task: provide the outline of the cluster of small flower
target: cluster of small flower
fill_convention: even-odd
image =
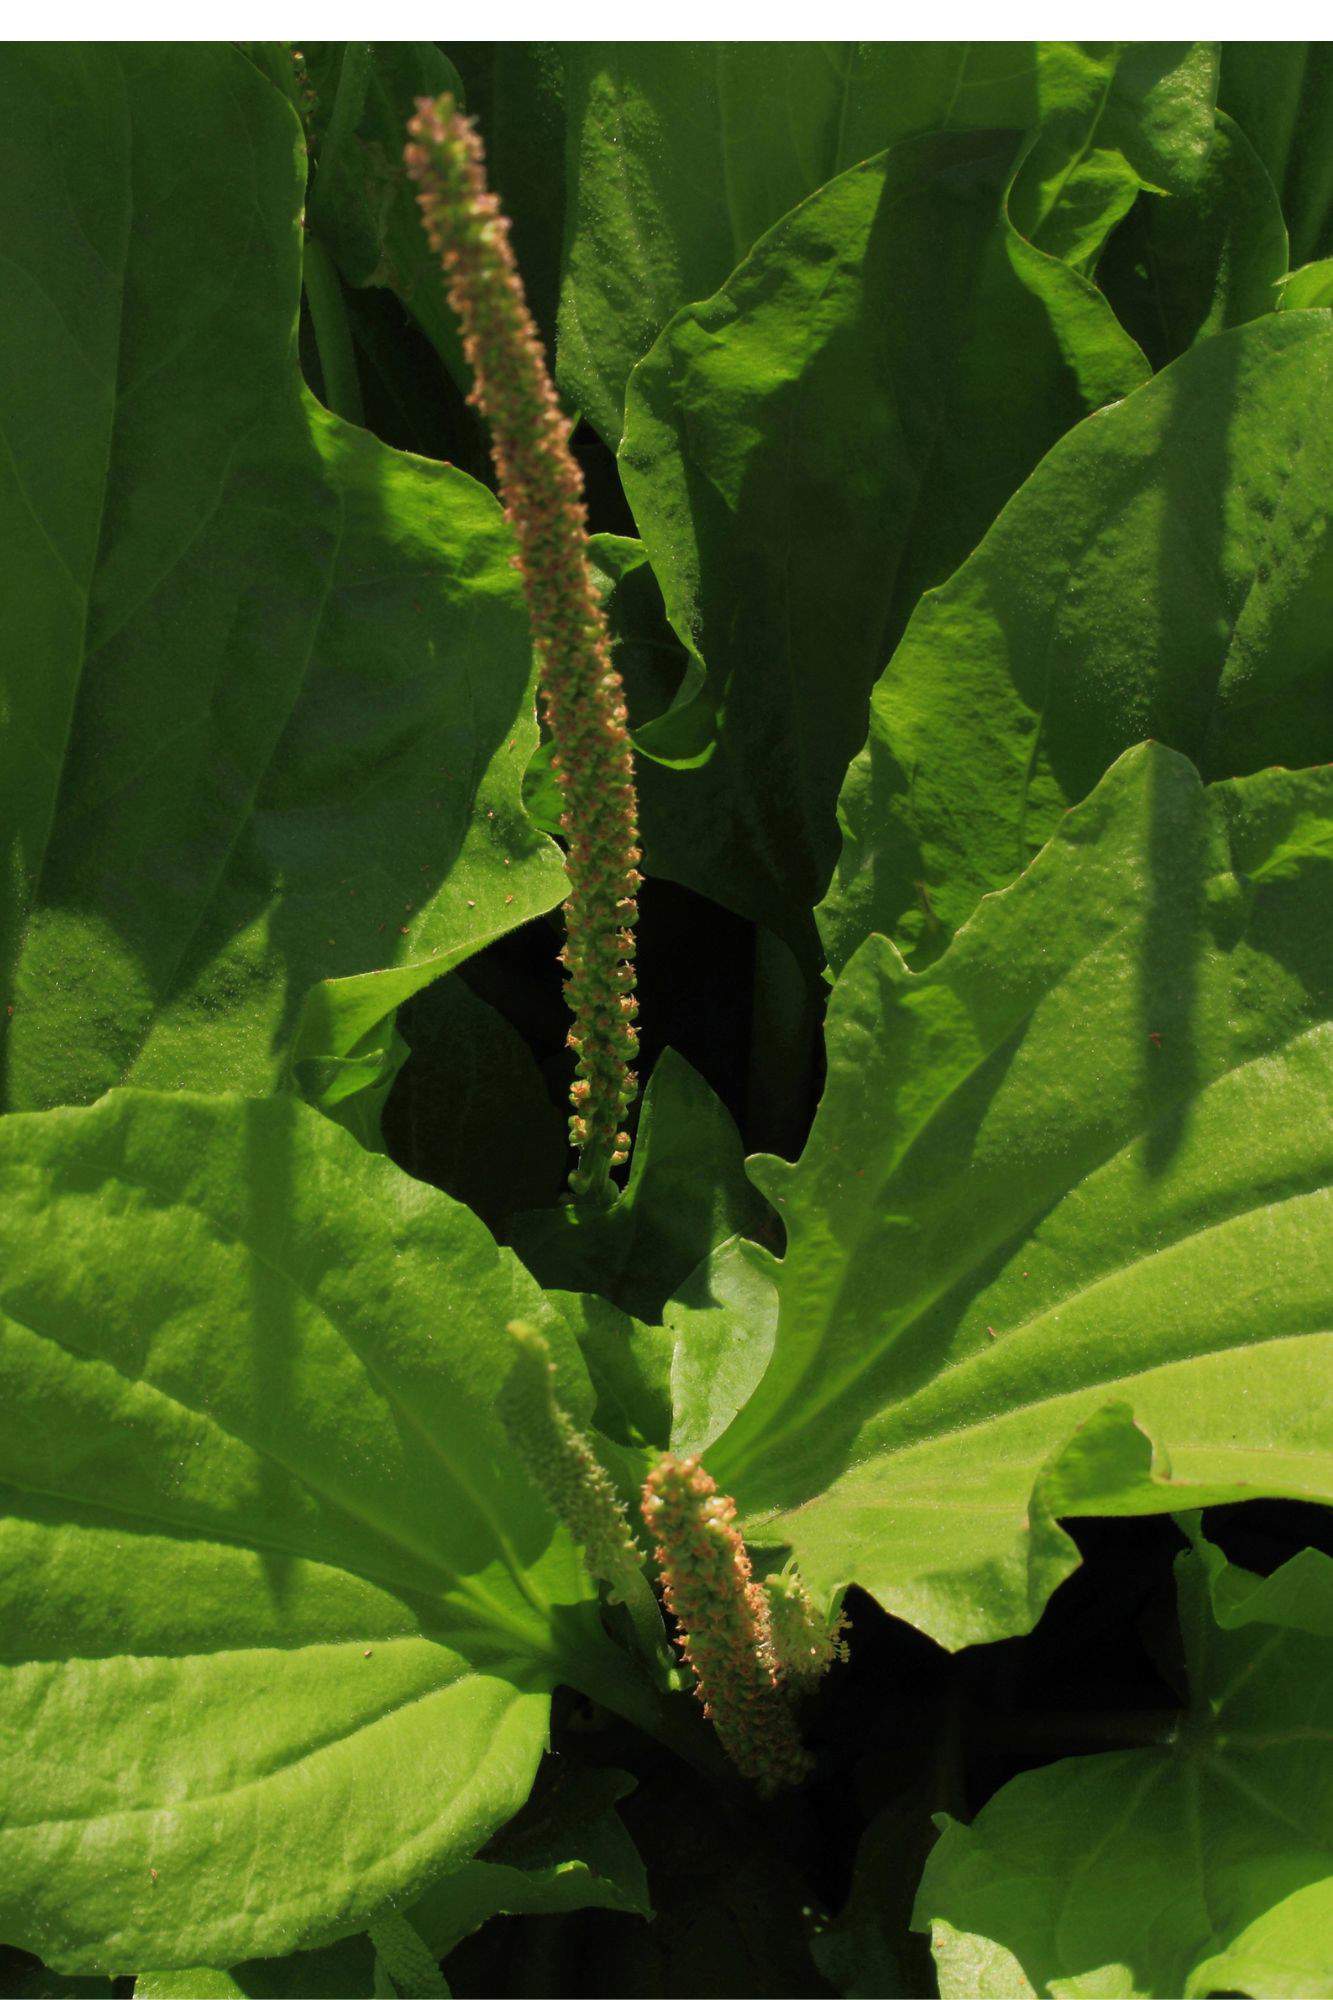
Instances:
[[[561,791],[570,889],[565,905],[567,998],[574,1018],[568,1041],[577,1056],[570,1131],[581,1158],[570,1183],[576,1195],[597,1202],[611,1198],[610,1169],[627,1160],[629,1140],[620,1123],[637,1090],[631,1063],[637,1051],[633,926],[641,877],[632,753],[622,682],[612,663],[608,631],[589,568],[582,477],[569,446],[570,427],[559,408],[510,244],[508,223],[486,181],[482,142],[448,96],[419,101],[405,155],[431,245],[441,257],[475,383],[470,396],[490,422],[493,459],[506,516],[515,534],[539,666],[544,713],[553,743],[552,767]]]

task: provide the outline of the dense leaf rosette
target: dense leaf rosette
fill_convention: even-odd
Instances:
[[[291,1100],[211,1099],[125,1091],[86,1110],[12,1116],[1,1123],[0,1475],[4,1477],[4,1830],[0,1837],[0,1932],[66,1969],[228,1963],[359,1929],[386,1899],[403,1900],[474,1850],[525,1798],[545,1739],[549,1687],[572,1678],[629,1700],[634,1668],[602,1636],[578,1555],[516,1463],[493,1407],[507,1361],[505,1321],[519,1311],[544,1327],[559,1362],[562,1400],[586,1418],[592,1395],[573,1341],[520,1266],[468,1211],[363,1151],[347,1133]]]
[[[827,1091],[800,1162],[756,1161],[753,1173],[786,1222],[789,1248],[774,1272],[779,1317],[764,1377],[721,1437],[690,1440],[740,1505],[747,1537],[791,1543],[812,1585],[857,1583],[950,1646],[1026,1629],[1076,1558],[1060,1514],[1139,1512],[1250,1494],[1333,1496],[1333,1454],[1320,1401],[1329,1363],[1330,1003],[1333,993],[1328,826],[1333,774],[1269,772],[1205,789],[1184,758],[1147,745],[1123,757],[1014,886],[985,900],[941,960],[914,976],[887,940],[869,938],[841,976],[830,1004]],[[694,1320],[703,1366],[717,1353]]]

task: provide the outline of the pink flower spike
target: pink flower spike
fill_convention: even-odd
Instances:
[[[536,651],[545,717],[554,745],[553,769],[565,807],[561,822],[567,833],[566,997],[574,1018],[578,1080],[570,1134],[581,1155],[570,1184],[577,1198],[597,1204],[614,1198],[610,1169],[628,1156],[620,1119],[637,1092],[631,1064],[638,1047],[637,1031],[618,1000],[634,986],[632,926],[637,916],[637,804],[622,682],[612,664],[608,632],[589,566],[582,476],[569,449],[569,422],[561,415],[509,241],[509,223],[486,184],[483,146],[474,126],[447,96],[419,100],[405,154],[431,247],[440,255],[474,379],[472,398],[488,419],[501,501],[515,536]]]
[[[766,1794],[803,1779],[811,1763],[798,1737],[791,1705],[773,1648],[768,1595],[753,1579],[743,1540],[735,1525],[735,1507],[696,1458],[664,1457],[650,1473],[643,1489],[642,1512],[653,1541],[665,1600],[678,1625],[677,1647],[695,1675],[697,1695],[733,1763]]]

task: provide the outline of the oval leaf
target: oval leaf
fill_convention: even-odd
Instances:
[[[543,1325],[560,1361],[563,1399],[585,1416],[593,1396],[572,1340],[521,1267],[470,1212],[362,1150],[347,1133],[295,1102],[118,1092],[91,1108],[0,1120],[3,1310],[0,1314],[0,1476],[4,1478],[5,1806],[0,1843],[0,1931],[64,1970],[228,1964],[350,1932],[467,1857],[524,1801],[546,1737],[549,1687],[589,1671],[626,1699],[634,1669],[602,1636],[578,1556],[514,1461],[493,1406],[508,1361],[506,1321],[518,1313]]]

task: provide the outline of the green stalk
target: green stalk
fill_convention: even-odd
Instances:
[[[355,355],[339,277],[330,255],[317,236],[308,233],[304,244],[303,279],[323,380],[325,405],[335,413],[353,424],[364,425],[364,415]]]
[[[345,44],[332,111],[320,145],[320,167],[326,167],[335,161],[351,137],[362,115],[371,73],[372,44],[350,41]]]

